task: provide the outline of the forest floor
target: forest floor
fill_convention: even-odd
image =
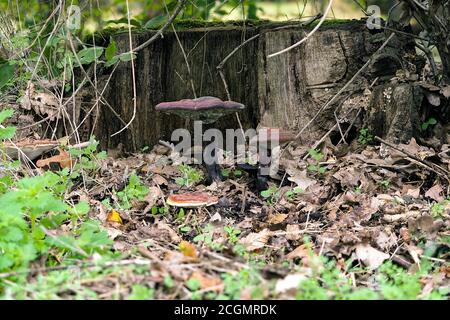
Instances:
[[[70,183],[63,192],[64,201],[71,203],[87,202],[90,208],[87,215],[79,219],[72,219],[47,232],[47,237],[78,233],[77,228],[84,218],[99,221],[101,230],[106,231],[109,239],[91,234],[85,240],[94,247],[96,242],[104,249],[101,253],[95,252],[82,259],[69,258],[66,251],[60,252],[49,250],[47,256],[32,263],[21,280],[14,278],[17,274],[0,273],[6,297],[62,299],[293,299],[445,299],[449,293],[450,204],[447,178],[438,175],[433,166],[450,169],[450,158],[447,151],[438,153],[413,141],[399,148],[418,157],[420,162],[390,147],[369,145],[370,137],[360,135],[345,152],[326,145],[318,152],[310,152],[310,157],[304,161],[305,147],[288,147],[282,159],[280,180],[270,180],[268,190],[256,192],[254,178],[244,170],[225,163],[222,167],[224,181],[207,186],[203,185],[202,166],[179,165],[177,156],[168,146],[158,145],[146,152],[125,155],[121,152],[96,153],[96,143],[75,155],[62,151],[55,157],[38,161],[34,174],[49,171],[70,176]],[[166,204],[168,196],[193,191],[203,192],[219,199],[217,204],[206,207],[183,209]],[[77,250],[88,252],[89,247],[76,242]],[[48,260],[59,262],[49,266]]]

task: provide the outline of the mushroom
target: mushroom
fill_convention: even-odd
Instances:
[[[208,96],[192,99],[187,99],[171,102],[165,102],[158,104],[155,108],[155,110],[177,115],[184,118],[189,118],[193,120],[199,120],[207,124],[215,123],[218,119],[225,115],[244,109],[245,105],[232,101],[223,101],[219,98]]]
[[[275,148],[281,145],[295,140],[295,134],[292,132],[278,128],[263,128],[258,130],[258,135],[251,139],[250,143],[258,143],[259,147],[259,163],[257,169],[252,171],[255,172],[256,170],[256,187],[258,191],[266,190],[268,186],[267,184],[268,176],[271,176],[265,172],[270,172],[270,168],[273,163],[273,152]]]
[[[186,208],[196,208],[209,206],[217,204],[220,200],[214,196],[210,196],[209,194],[201,192],[192,192],[190,193],[177,194],[175,195],[173,194],[169,196],[166,202],[170,206]]]
[[[208,96],[192,99],[186,99],[170,102],[163,102],[155,106],[155,110],[171,114],[175,114],[181,117],[195,120],[199,120],[207,124],[215,123],[221,117],[244,109],[245,105],[232,101],[223,101],[219,98]],[[205,164],[208,173],[207,178],[207,182],[210,183],[214,181],[221,181],[221,176],[218,164],[217,163],[217,146],[214,150],[213,155],[216,158],[213,164]]]

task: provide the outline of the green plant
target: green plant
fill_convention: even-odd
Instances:
[[[193,238],[193,242],[198,243],[203,243],[215,251],[220,251],[223,249],[223,245],[220,243],[215,242],[213,237],[214,235],[214,228],[212,225],[208,224],[203,228],[201,233],[197,233],[199,234]]]
[[[304,192],[304,190],[300,187],[296,187],[291,190],[289,190],[286,192],[285,192],[284,196],[287,200],[292,201],[295,197],[295,196]]]
[[[155,206],[153,207],[152,207],[151,211],[152,215],[156,215],[158,214],[162,215],[166,215],[169,211],[168,207],[159,207]]]
[[[374,137],[373,136],[369,131],[367,128],[363,128],[359,131],[358,142],[358,143],[362,145],[366,145],[373,142]]]
[[[450,200],[444,200],[444,201],[437,203],[433,203],[431,207],[431,211],[432,215],[434,218],[438,218],[442,217],[445,211],[446,206],[450,203]]]
[[[430,117],[428,120],[423,123],[422,123],[421,127],[422,131],[424,131],[428,129],[428,128],[437,124],[437,120],[434,118]]]
[[[107,153],[103,151],[97,152],[99,142],[92,136],[87,147],[79,149],[75,148],[70,149],[69,153],[73,157],[78,158],[78,160],[75,164],[72,170],[70,177],[73,179],[77,178],[81,175],[82,171],[93,172],[99,170],[99,161],[106,159]]]
[[[235,228],[231,226],[225,226],[224,229],[228,236],[228,240],[231,244],[235,244],[237,243],[239,239],[238,237],[241,232],[240,230]]]
[[[181,174],[181,177],[180,177],[175,180],[178,185],[183,186],[190,187],[196,184],[202,180],[203,176],[202,172],[184,164],[183,164],[179,166],[178,165],[178,169]]]
[[[378,183],[380,184],[380,185],[383,189],[388,190],[390,188],[390,184],[391,184],[390,180],[384,180]]]
[[[316,173],[321,174],[325,173],[326,169],[326,167],[321,166],[320,163],[324,156],[319,150],[311,149],[308,152],[311,157],[314,161],[315,163],[311,165],[308,166],[308,170],[311,172],[315,172]]]
[[[277,187],[273,186],[268,189],[263,191],[260,193],[263,198],[265,198],[268,203],[271,204],[279,199],[280,195],[279,189]]]
[[[121,191],[117,192],[117,196],[120,202],[119,204],[122,209],[128,209],[132,208],[131,200],[143,201],[145,197],[149,192],[149,187],[142,185],[142,184],[139,178],[136,174],[132,174],[129,178],[129,182],[127,186]]]

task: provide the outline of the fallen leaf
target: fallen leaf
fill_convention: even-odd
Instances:
[[[444,201],[446,199],[441,195],[444,191],[442,187],[438,182],[425,193],[425,196],[430,198],[438,202]]]
[[[286,230],[286,239],[295,241],[300,239],[301,237],[300,230],[300,226],[298,225],[287,225]]]
[[[301,245],[288,254],[286,255],[286,259],[291,260],[298,258],[302,259],[304,258],[308,258],[309,256],[308,250],[304,244],[302,245]]]
[[[223,290],[223,283],[221,279],[220,278],[211,276],[204,273],[200,271],[194,271],[191,276],[189,280],[196,280],[199,282],[200,288],[201,289],[205,291],[209,291],[220,292]]]
[[[258,233],[251,233],[245,237],[241,239],[240,239],[239,243],[246,247],[247,251],[254,251],[262,248],[265,246],[272,235],[272,232],[267,229],[264,229]]]
[[[307,279],[306,275],[302,274],[291,274],[289,275],[288,275],[283,279],[278,280],[275,287],[275,292],[278,294],[282,294],[282,293],[295,295],[298,289],[300,282]]]
[[[149,192],[145,198],[144,197],[144,201],[148,203],[148,204],[145,208],[143,213],[146,214],[151,211],[151,210],[155,205],[158,199],[162,196],[161,193],[160,189],[157,187],[154,186],[149,188]]]
[[[121,225],[123,225],[123,223],[122,219],[120,215],[115,209],[111,209],[108,214],[107,217],[107,222],[113,223],[117,223]]]
[[[186,241],[181,241],[179,245],[179,248],[181,252],[182,252],[184,256],[192,258],[197,258],[198,254],[196,247],[192,244]]]
[[[361,261],[364,265],[371,269],[376,269],[380,266],[381,266],[383,262],[389,258],[389,255],[378,250],[374,248],[367,244],[361,244],[363,243],[356,245],[356,249],[355,252],[357,259]]]
[[[36,163],[37,167],[41,168],[48,167],[53,163],[57,163],[62,168],[71,168],[73,164],[72,158],[71,157],[69,153],[63,150],[60,150],[60,154],[46,159],[42,159],[37,161]]]
[[[153,182],[154,182],[158,185],[168,185],[168,181],[165,178],[158,174],[155,174],[152,178]]]
[[[269,215],[267,222],[270,224],[279,224],[283,222],[288,216],[287,214],[273,214]]]

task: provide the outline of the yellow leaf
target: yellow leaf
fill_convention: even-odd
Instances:
[[[107,220],[109,222],[118,223],[122,225],[123,223],[122,219],[121,218],[119,213],[114,209],[113,209],[108,213]]]
[[[179,248],[183,255],[187,257],[196,258],[197,256],[197,251],[196,247],[192,244],[186,241],[181,241],[180,245],[179,243]]]

